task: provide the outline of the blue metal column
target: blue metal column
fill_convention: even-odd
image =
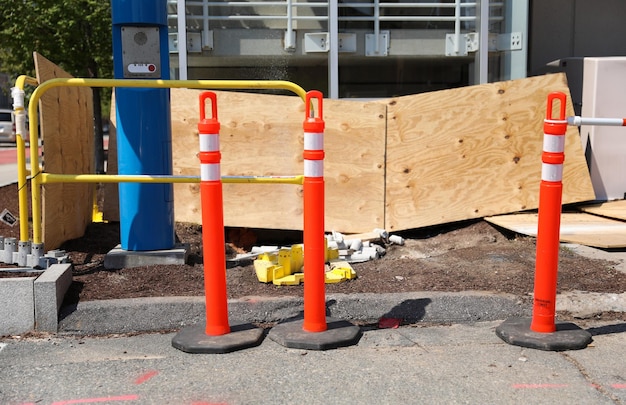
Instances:
[[[115,88],[116,113],[116,128],[118,151],[118,174],[129,175],[147,174],[162,175],[172,175],[170,96],[169,89],[119,88]],[[112,0],[114,78],[119,79],[169,79],[169,62],[166,0]],[[119,183],[120,231],[122,249],[138,251],[170,249],[175,245],[174,227],[173,184],[139,183]]]

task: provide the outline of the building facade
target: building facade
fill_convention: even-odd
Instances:
[[[217,1],[169,0],[168,4],[172,77],[192,79],[253,79],[293,81],[308,89],[320,89],[330,98],[376,98],[404,95],[526,76],[528,0],[459,0],[400,2],[329,0]],[[184,15],[177,12],[184,7]]]

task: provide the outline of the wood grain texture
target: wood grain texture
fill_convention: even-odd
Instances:
[[[626,222],[619,221],[584,213],[564,213],[561,215],[560,242],[574,243],[601,248],[622,248],[626,247]],[[485,220],[498,226],[523,234],[533,236],[537,236],[538,220],[538,214],[532,213],[530,214],[519,214],[505,215],[485,218]]]
[[[384,211],[385,106],[379,104],[329,100],[323,100],[323,116],[325,123],[325,162],[326,204],[325,225],[328,230],[335,229],[344,232],[363,232],[382,226]],[[224,176],[303,175],[303,138],[304,104],[299,97],[262,95],[237,92],[216,92],[220,125],[221,171]],[[224,184],[224,225],[257,228],[302,230],[303,225],[302,186],[274,184]],[[198,144],[199,98],[200,90],[171,89],[173,163],[175,175],[199,175]],[[175,221],[190,222],[201,222],[199,186],[195,184],[175,184]]]
[[[39,107],[44,159],[44,171],[48,173],[65,174],[73,174],[94,173],[94,145],[92,92],[90,88],[60,87],[48,91],[41,97]],[[42,236],[46,250],[58,248],[63,242],[83,235],[87,225],[91,223],[93,202],[94,184],[61,183],[42,185]],[[73,77],[38,53],[34,53],[34,57],[37,79],[39,83],[55,78],[68,78]]]
[[[574,115],[564,74],[557,74],[395,98],[383,101],[388,107],[387,148],[386,215],[385,228],[390,231],[414,228],[536,208],[541,174],[541,158],[546,101],[549,92],[562,91],[568,95],[567,114]],[[576,127],[569,127],[566,138],[563,203],[593,200],[594,194]]]
[[[626,221],[626,200],[618,200],[614,201],[611,201],[598,204],[588,205],[579,207],[580,210],[588,213],[602,216]]]
[[[324,100],[325,141],[326,229],[349,233],[369,232],[376,227],[396,231],[537,208],[538,202],[546,97],[550,91],[562,91],[568,95],[567,115],[573,113],[564,74],[557,74],[369,102]],[[300,175],[303,171],[302,165],[304,105],[298,97],[277,96],[216,91],[217,97],[223,175]],[[224,184],[224,213],[226,226],[280,229],[302,229],[302,187],[291,185],[243,184]],[[175,175],[199,175],[197,123],[199,119],[199,90],[171,89],[173,169]],[[569,127],[566,137],[563,203],[594,200],[593,190],[576,127]],[[199,186],[195,184],[175,184],[175,221],[200,223],[201,219]]]

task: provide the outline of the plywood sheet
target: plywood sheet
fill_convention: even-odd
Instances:
[[[386,212],[385,228],[390,231],[420,227],[536,208],[538,203],[543,132],[547,95],[554,90],[568,94],[567,115],[574,115],[564,73],[395,98],[383,101],[388,106]],[[594,194],[576,127],[569,127],[566,137],[563,202],[567,203],[594,200]]]
[[[323,117],[326,125],[324,143],[325,153],[326,210],[325,221],[326,229],[347,232],[364,232],[382,226],[384,222],[385,106],[375,103],[323,100]],[[303,100],[295,96],[277,96],[217,91],[218,120],[221,124],[220,139],[222,176],[303,175],[303,122],[305,117]],[[302,187],[297,185],[263,184],[224,184],[224,220],[226,226],[301,230],[303,226]],[[199,120],[199,90],[171,89],[173,166],[175,175],[199,175],[197,124]],[[201,222],[199,184],[175,184],[175,221]]]
[[[593,214],[602,216],[626,221],[626,200],[618,200],[614,201],[611,201],[598,204],[588,205],[578,207],[581,211]]]
[[[560,238],[561,242],[575,243],[594,247],[605,248],[622,248],[626,247],[626,222],[618,221],[584,213],[563,213],[561,217]],[[489,222],[507,229],[523,234],[533,236],[537,236],[538,218],[538,214],[514,214],[484,218]]]
[[[59,87],[46,92],[40,99],[40,125],[43,143],[43,151],[45,159],[44,171],[48,173],[67,174],[76,174],[93,173],[94,168],[93,125],[93,106],[91,88]],[[57,248],[65,241],[82,236],[87,225],[91,222],[92,216],[94,184],[61,183],[61,184],[44,184],[42,194],[42,210],[43,242],[47,250]],[[73,77],[38,53],[34,53],[37,81],[41,83],[54,78],[68,78]]]

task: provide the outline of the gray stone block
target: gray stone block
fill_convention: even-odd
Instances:
[[[33,330],[35,322],[34,293],[34,281],[37,277],[17,277],[13,278],[4,278],[0,279],[0,336],[21,334]]]
[[[144,266],[159,264],[164,264],[181,265],[186,263],[189,251],[189,244],[176,244],[173,249],[169,249],[150,251],[130,251],[122,249],[120,245],[117,246],[105,255],[104,267],[108,269],[117,269]]]
[[[57,332],[59,319],[58,314],[65,295],[72,281],[72,265],[68,263],[63,264],[54,264],[42,273],[34,282],[35,329],[39,331],[52,332]]]

